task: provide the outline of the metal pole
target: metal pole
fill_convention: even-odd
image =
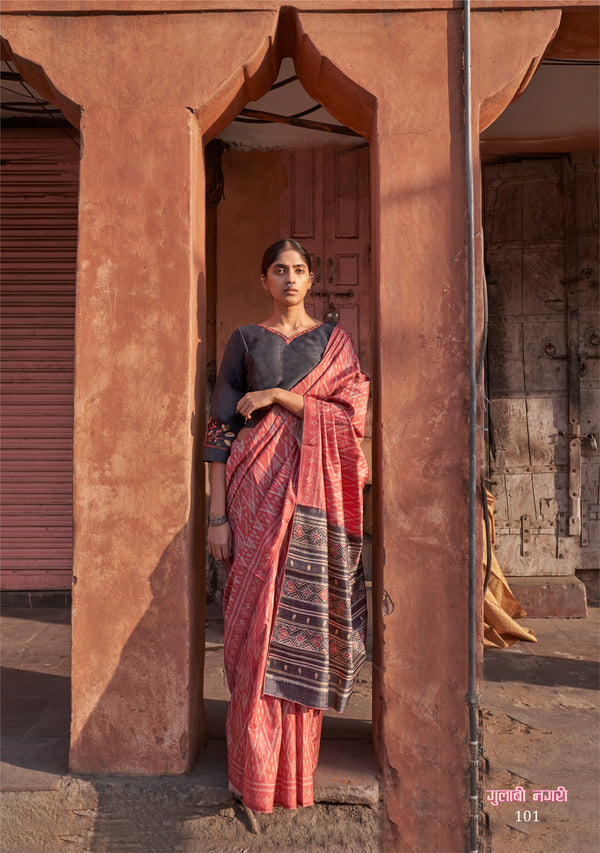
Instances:
[[[477,520],[477,369],[476,358],[475,259],[474,193],[473,184],[471,105],[471,61],[470,0],[464,0],[464,84],[465,118],[465,162],[467,185],[467,235],[468,257],[468,335],[470,395],[469,418],[469,567],[468,645],[469,679],[468,695],[470,746],[470,853],[478,853],[479,792],[478,787],[479,746],[478,739],[478,713],[479,697],[476,690],[476,664],[477,566],[476,562]]]

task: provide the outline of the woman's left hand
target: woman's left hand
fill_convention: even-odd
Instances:
[[[263,390],[248,392],[241,398],[237,405],[236,410],[247,419],[250,417],[255,410],[267,407],[271,405],[275,402],[275,389],[267,389]]]

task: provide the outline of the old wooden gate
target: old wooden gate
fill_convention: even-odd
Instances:
[[[598,322],[598,158],[591,154],[579,154],[490,165],[484,169],[484,220],[490,316],[488,362],[489,430],[489,474],[496,501],[497,557],[506,574],[516,576],[566,576],[599,568],[599,364],[600,340]]]

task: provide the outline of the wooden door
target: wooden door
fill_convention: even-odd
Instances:
[[[310,297],[306,302],[308,313],[323,320],[332,302],[337,310],[340,321],[354,339],[364,372],[370,373],[369,279],[370,267],[369,164],[367,147],[337,147],[298,149],[289,152],[289,189],[282,199],[282,222],[289,222],[288,234],[304,244],[313,257],[315,280]]]
[[[599,400],[598,363],[598,162],[591,153],[489,166],[484,169],[484,219],[490,314],[488,360],[489,432],[489,469],[492,490],[496,498],[497,557],[508,575],[573,575],[577,569],[598,568],[598,518],[599,488],[598,422]]]
[[[322,281],[317,292],[329,293],[338,310],[341,323],[352,335],[356,343],[364,370],[370,374],[369,272],[370,247],[368,149],[344,148],[324,149],[323,246]],[[327,312],[330,296],[322,297],[321,307]]]

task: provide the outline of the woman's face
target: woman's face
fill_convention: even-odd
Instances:
[[[268,269],[266,274],[260,277],[265,290],[269,292],[275,303],[283,307],[290,307],[302,303],[312,284],[312,276],[309,272],[308,267],[300,253],[293,249],[288,249],[281,252],[277,259]]]

